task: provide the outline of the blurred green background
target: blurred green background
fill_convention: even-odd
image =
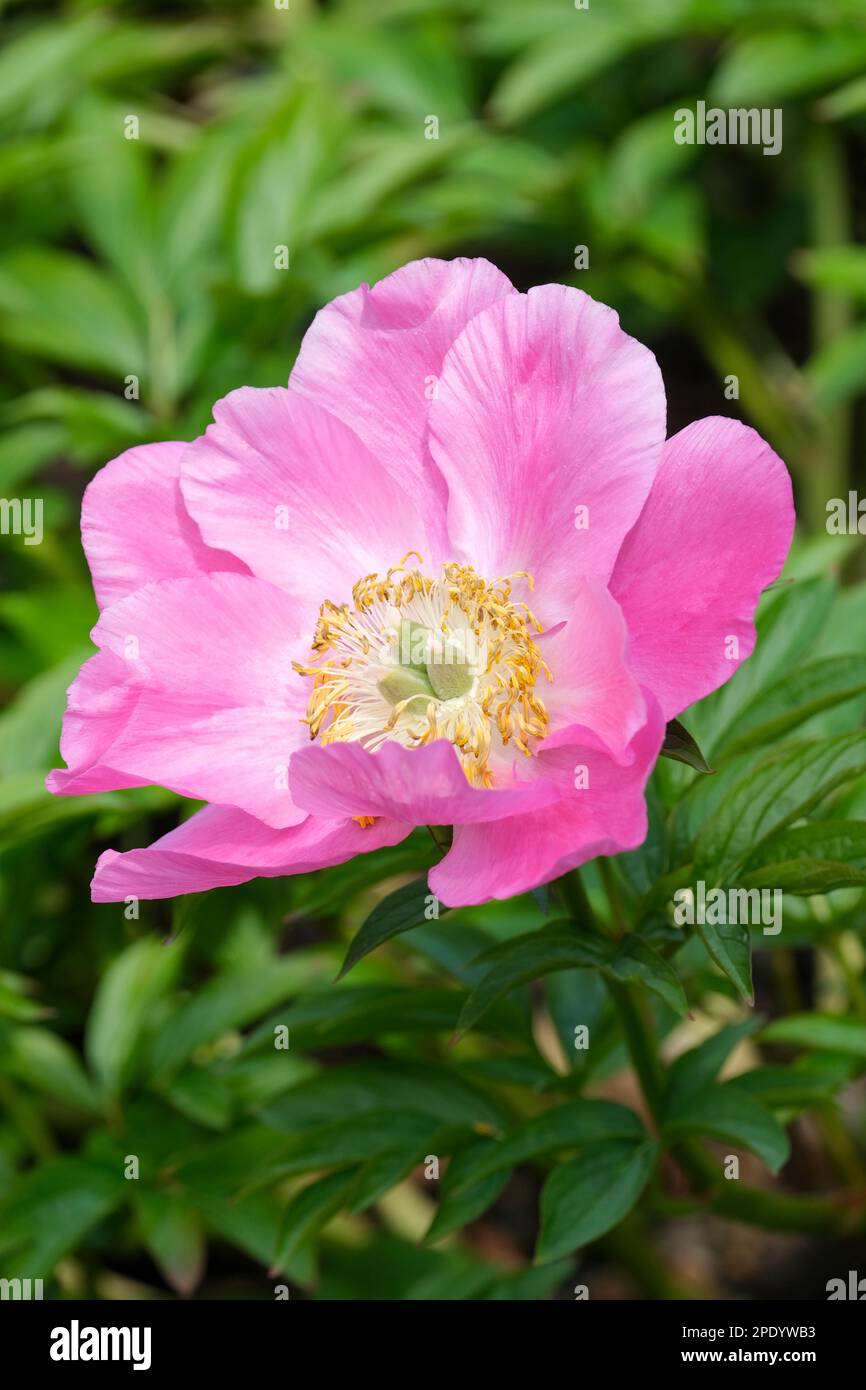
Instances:
[[[283,8],[272,1],[81,3],[1,3],[0,220],[0,495],[44,498],[44,542],[0,536],[0,1273],[45,1277],[53,1295],[271,1298],[282,1279],[296,1297],[569,1297],[574,1261],[531,1265],[538,1177],[519,1170],[489,1217],[431,1247],[418,1244],[433,1214],[435,1187],[416,1168],[442,1126],[496,1127],[504,1113],[533,1113],[567,1066],[557,1028],[524,1001],[452,1052],[447,1046],[473,953],[541,919],[533,900],[456,914],[369,959],[345,985],[330,984],[350,934],[382,893],[425,867],[434,851],[427,837],[323,875],[253,885],[178,904],[142,904],[140,920],[126,920],[122,905],[90,906],[87,885],[99,850],[144,845],[177,822],[178,799],[152,788],[70,801],[46,797],[41,780],[54,763],[65,690],[85,655],[95,609],[77,532],[80,496],[90,475],[132,443],[199,434],[216,399],[237,386],[284,383],[309,319],[327,299],[419,256],[488,255],[523,289],[552,280],[578,285],[618,309],[627,330],[653,346],[666,377],[671,432],[705,413],[736,414],[759,429],[791,466],[812,574],[832,566],[851,581],[863,574],[862,544],[824,534],[826,501],[863,482],[862,386],[866,383],[866,184],[866,7],[859,0],[593,0],[584,12],[567,0],[370,0]],[[592,1254],[599,1289],[618,1294],[665,1292],[683,1279],[693,1293],[757,1293],[764,1278],[783,1296],[790,1273],[767,1245],[738,1245],[700,1228],[686,1258],[673,1237],[650,1269],[632,1230]],[[673,111],[696,102],[783,108],[784,148],[679,146],[673,140]],[[345,1140],[346,1162],[364,1168],[367,1200],[347,1202],[344,1169],[318,1179]],[[863,602],[844,610],[849,645],[863,649]],[[862,1163],[844,1132],[833,1149],[847,1177]],[[401,1136],[397,1116],[411,1101],[430,1122]],[[599,1077],[615,1079],[624,1059],[612,1034]],[[806,1189],[822,1181],[801,1153],[797,1179]],[[290,1027],[289,1053],[274,1051],[274,1026]],[[122,1176],[128,1154],[141,1159],[137,1183]],[[274,269],[274,247],[285,245],[290,266]],[[286,1169],[286,1137],[303,1155]],[[376,1149],[384,1113],[392,1143]]]

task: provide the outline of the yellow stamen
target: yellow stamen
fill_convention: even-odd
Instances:
[[[544,629],[525,601],[511,599],[512,580],[524,580],[533,591],[532,576],[523,571],[488,582],[469,565],[447,562],[436,579],[405,566],[411,558],[423,563],[417,551],[410,551],[382,577],[375,573],[364,575],[352,589],[353,606],[326,601],[321,606],[312,644],[313,663],[292,663],[299,674],[313,680],[306,715],[311,737],[324,743],[358,739],[373,750],[391,737],[413,748],[447,737],[457,749],[470,784],[484,786],[494,785],[489,760],[496,747],[512,745],[528,758],[548,731],[548,711],[534,689],[539,676],[553,677],[533,638]],[[434,699],[421,692],[395,701],[392,691],[408,683],[387,678],[394,669],[395,621],[412,631],[440,632],[449,638],[440,656],[422,658],[422,665],[404,669],[423,671],[423,660],[455,662],[457,672],[444,683],[433,674]],[[459,643],[480,647],[482,660],[471,663]],[[356,818],[359,824],[373,818]]]

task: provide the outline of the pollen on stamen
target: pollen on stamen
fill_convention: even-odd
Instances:
[[[312,681],[305,721],[319,742],[359,741],[372,752],[391,739],[413,748],[444,738],[454,744],[469,782],[480,787],[495,785],[491,761],[511,746],[529,758],[548,731],[548,711],[534,688],[539,677],[553,678],[533,639],[544,630],[526,602],[512,599],[512,580],[523,580],[533,589],[532,576],[523,572],[488,582],[469,565],[449,561],[436,579],[406,564],[411,558],[424,563],[417,551],[410,551],[382,577],[375,573],[364,575],[353,587],[352,604],[323,601],[311,646],[314,658],[308,663],[293,662],[295,670]]]

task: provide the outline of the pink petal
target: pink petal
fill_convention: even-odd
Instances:
[[[427,259],[405,265],[370,289],[366,284],[334,300],[318,313],[305,337],[289,381],[292,389],[314,400],[351,426],[383,466],[412,491],[426,517],[444,513],[445,493],[442,480],[430,466],[423,442],[429,403],[447,351],[466,324],[483,309],[515,291],[505,276],[485,259],[448,261]]]
[[[73,795],[99,792],[146,784],[147,779],[130,775],[104,761],[107,751],[122,732],[130,718],[140,695],[140,685],[129,663],[109,652],[102,652],[87,660],[67,692],[67,705],[60,742],[60,751],[69,768],[50,771],[46,779],[46,789],[54,794]]]
[[[627,662],[627,633],[622,611],[606,590],[594,583],[584,582],[575,587],[569,619],[556,630],[538,637],[538,646],[551,671],[552,683],[541,680],[536,687],[550,715],[550,732],[540,748],[547,749],[572,740],[569,726],[580,725],[593,731],[618,761],[624,760],[634,734],[646,720],[646,703]]]
[[[216,404],[213,424],[184,454],[181,485],[186,504],[210,545],[231,547],[257,575],[319,606],[326,598],[338,603],[350,600],[352,585],[367,573],[385,571],[413,548],[435,563],[428,527],[414,499],[388,474],[347,426],[323,409],[286,388],[240,388]]]
[[[550,807],[491,823],[455,825],[452,849],[429,875],[430,888],[442,902],[451,907],[476,904],[492,898],[505,899],[550,881],[598,855],[612,855],[638,846],[646,836],[645,783],[658,755],[664,734],[664,721],[656,703],[648,697],[648,723],[635,735],[628,764],[618,764],[587,734],[585,741],[538,754],[546,772],[558,780],[562,799]]]
[[[142,899],[163,898],[241,883],[256,877],[276,877],[308,872],[341,863],[355,855],[398,843],[410,833],[411,827],[379,819],[370,827],[361,827],[351,821],[323,820],[311,816],[292,829],[272,830],[240,811],[220,806],[208,806],[148,847],[120,854],[110,849],[100,856],[91,887],[93,902],[120,901],[131,895]]]
[[[204,543],[198,529],[184,508],[178,485],[180,459],[188,444],[166,442],[137,446],[118,456],[98,472],[86,489],[82,505],[82,540],[89,564],[98,603],[102,608],[149,582],[217,570],[248,572],[245,564],[226,550],[214,550]]]
[[[81,716],[78,700],[67,718],[63,750],[74,774],[51,788],[70,794],[104,784],[114,770],[124,777],[107,785],[131,785],[138,781],[158,783],[187,796],[241,808],[278,828],[298,823],[305,815],[293,805],[287,786],[287,768],[292,750],[308,741],[308,729],[300,722],[307,705],[307,682],[292,669],[292,660],[305,652],[311,616],[278,589],[251,576],[215,574],[148,585],[105,610],[92,635],[103,651],[87,665],[88,724]],[[93,721],[106,720],[101,732]],[[130,685],[138,692],[132,704]]]
[[[495,819],[552,802],[558,794],[553,784],[540,778],[531,759],[525,759],[525,780],[518,780],[517,763],[511,783],[491,790],[470,787],[453,746],[443,739],[411,750],[396,742],[388,742],[372,753],[359,744],[347,742],[304,747],[291,758],[290,783],[293,800],[312,814],[334,816],[376,815],[418,825],[444,825]]]
[[[660,373],[652,353],[621,330],[616,313],[576,289],[551,284],[503,299],[470,322],[452,348],[443,367],[438,396],[430,405],[430,450],[449,486],[448,531],[457,555],[488,577],[529,569],[536,581],[533,607],[547,626],[566,617],[576,582],[591,576],[606,582],[624,536],[639,515],[659,464],[665,431],[665,399]],[[579,529],[577,507],[588,507],[588,529]]]
[[[610,587],[623,610],[630,633],[630,661],[639,680],[653,691],[669,719],[726,681],[751,652],[755,643],[754,612],[761,591],[779,575],[790,545],[795,521],[790,478],[784,464],[755,431],[731,419],[712,417],[690,424],[667,443],[660,471],[640,518],[622,546]]]

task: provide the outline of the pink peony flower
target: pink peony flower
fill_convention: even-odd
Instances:
[[[429,876],[431,890],[452,907],[520,893],[594,857],[636,847],[647,833],[643,790],[669,719],[725,681],[753,649],[756,599],[782,567],[794,528],[791,485],[782,461],[754,431],[728,418],[706,418],[665,441],[665,392],[653,353],[621,331],[616,313],[574,288],[548,284],[521,295],[485,260],[422,261],[338,298],[319,313],[304,340],[288,388],[238,389],[219,403],[201,439],[134,447],[102,469],[85,494],[81,529],[101,614],[92,636],[98,648],[70,689],[61,746],[68,768],[49,775],[49,790],[70,796],[155,782],[210,804],[148,848],[101,855],[91,889],[95,901],[161,897],[316,869],[402,839],[421,824],[454,826],[452,847]]]

